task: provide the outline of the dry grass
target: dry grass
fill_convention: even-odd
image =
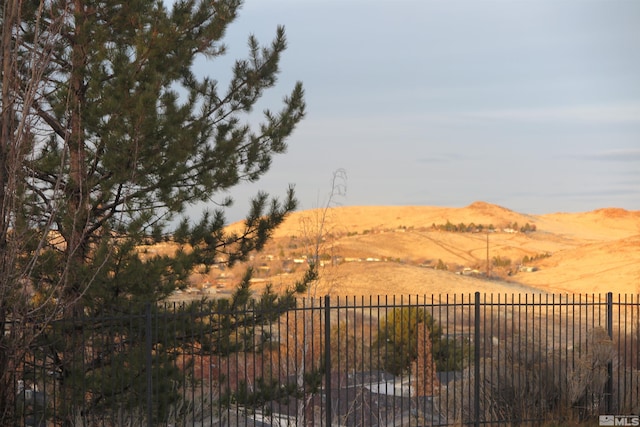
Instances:
[[[496,345],[490,356],[482,359],[479,371],[480,417],[486,421],[499,419],[510,420],[537,420],[542,414],[549,419],[561,420],[563,426],[585,420],[593,420],[601,412],[603,395],[607,378],[607,365],[616,358],[613,343],[604,329],[595,328],[577,348],[551,351],[534,342],[530,336],[514,336]],[[468,422],[473,421],[475,403],[472,384],[477,380],[470,368],[446,393],[443,400],[443,409],[453,419],[462,419]]]
[[[400,206],[337,207],[332,209],[326,220],[323,249],[326,254],[355,258],[377,258],[386,262],[345,263],[325,268],[323,275],[332,279],[319,284],[313,294],[352,295],[471,293],[476,291],[499,293],[537,292],[564,293],[638,293],[640,279],[640,212],[612,208],[583,213],[556,213],[544,215],[521,214],[492,204],[477,202],[463,208]],[[304,255],[305,223],[314,217],[314,210],[293,213],[276,233],[264,253],[287,257]],[[515,222],[522,226],[527,223],[536,225],[537,232],[512,234],[503,232],[489,234],[483,233],[455,233],[432,230],[432,224],[444,224],[448,221],[452,223],[492,225],[500,229]],[[455,275],[453,271],[467,267],[487,271],[487,245],[489,260],[498,257],[512,260],[511,275],[507,275],[509,269],[491,269],[491,274],[502,274],[503,281],[492,281]],[[515,266],[526,256],[534,257],[548,253],[552,256],[530,263],[540,269],[533,273],[518,273]],[[277,287],[289,286],[301,271],[301,267],[295,274],[271,277],[267,280]],[[441,259],[449,268],[449,273],[421,267],[420,264],[435,265]]]

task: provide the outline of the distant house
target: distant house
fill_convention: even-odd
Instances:
[[[455,273],[459,275],[470,276],[483,276],[485,273],[478,270],[479,269],[473,269],[468,267],[464,267],[462,271],[459,271]]]
[[[371,372],[373,373],[357,373],[352,376],[348,385],[331,389],[332,426],[349,426],[376,427],[402,425],[446,425],[447,420],[437,409],[431,396],[414,397],[410,394],[408,381],[400,381],[389,374]],[[305,399],[288,399],[282,402],[272,401],[265,404],[262,410],[257,411],[257,420],[268,425],[292,425],[282,423],[283,421],[294,422],[296,416],[303,414],[312,423],[322,423],[326,416],[325,410],[327,406],[326,394],[323,390]]]
[[[333,426],[349,426],[374,427],[408,425],[447,425],[447,419],[439,411],[436,403],[437,399],[432,396],[414,396],[411,390],[411,377],[397,377],[382,371],[368,371],[366,372],[354,372],[347,375],[343,372],[332,375],[331,381],[333,385],[329,393],[321,387],[314,393],[309,393],[299,397],[289,396],[281,399],[268,401],[252,408],[239,406],[232,410],[221,413],[220,419],[207,424],[213,426],[246,425],[268,427],[302,425],[301,417],[308,421],[306,425],[323,425],[326,418],[327,396],[330,396]],[[201,360],[195,360],[195,366],[205,370],[196,372],[199,378],[215,383],[222,378],[226,378],[225,386],[237,391],[241,379],[257,378],[273,368],[272,364],[278,360],[275,354],[261,355],[243,354],[240,361],[211,356]],[[282,384],[297,382],[296,376],[285,376],[280,379]],[[246,383],[249,391],[253,390],[253,382]]]

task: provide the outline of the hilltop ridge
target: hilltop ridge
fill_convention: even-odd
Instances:
[[[532,216],[519,213],[500,206],[482,202],[475,202],[466,207],[458,208],[434,206],[342,206],[330,208],[328,212],[328,219],[333,225],[337,225],[351,232],[356,232],[369,229],[388,229],[402,227],[428,227],[434,224],[443,224],[448,221],[455,224],[463,223],[490,224],[497,226],[503,223],[524,223],[532,221]],[[277,236],[287,235],[298,232],[300,220],[314,219],[320,216],[321,209],[311,209],[293,213],[276,232]]]
[[[322,260],[321,279],[313,289],[313,294],[354,295],[471,293],[476,291],[506,293],[526,292],[573,293],[610,292],[637,293],[640,289],[640,212],[615,208],[607,208],[581,213],[557,213],[534,215],[516,212],[500,206],[476,200],[466,207],[457,208],[434,206],[341,206],[326,210],[312,209],[292,213],[277,231],[263,252],[256,255],[250,263],[256,272],[256,287],[269,283],[276,289],[290,285],[301,274],[308,259],[316,255]],[[218,272],[205,279],[211,283],[218,283],[222,289],[228,288],[244,266],[239,266],[232,271],[225,271],[222,278]],[[236,222],[230,229],[241,227]]]

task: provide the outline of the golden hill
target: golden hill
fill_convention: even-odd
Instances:
[[[501,293],[535,292],[572,293],[640,293],[640,212],[612,208],[583,213],[558,213],[542,215],[528,215],[483,202],[476,202],[464,208],[417,206],[372,206],[338,207],[327,210],[310,210],[293,213],[277,231],[265,250],[252,261],[258,273],[257,287],[268,282],[277,288],[291,284],[304,270],[302,259],[317,252],[324,265],[321,269],[322,279],[312,291],[312,295],[377,295],[471,293],[475,291]],[[467,232],[445,231],[440,228],[447,223],[458,226],[474,224]],[[240,266],[224,276],[225,283],[231,283],[230,278],[239,277]],[[205,280],[216,282],[221,278],[214,273]],[[518,231],[526,225],[536,230],[531,232]],[[446,265],[447,271],[437,269]]]

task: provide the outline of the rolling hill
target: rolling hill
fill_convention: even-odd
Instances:
[[[293,213],[278,230],[263,252],[255,256],[251,262],[256,272],[255,288],[270,284],[276,289],[290,285],[304,272],[305,260],[317,255],[322,262],[321,279],[309,293],[318,296],[326,294],[351,296],[370,295],[442,294],[483,292],[490,293],[606,293],[640,293],[640,212],[611,208],[582,213],[524,214],[484,202],[476,202],[464,208],[417,206],[376,206],[338,207],[325,210],[310,210]],[[206,276],[194,277],[194,285],[217,283],[218,292],[229,290],[246,266],[238,266],[230,271],[213,270]]]

